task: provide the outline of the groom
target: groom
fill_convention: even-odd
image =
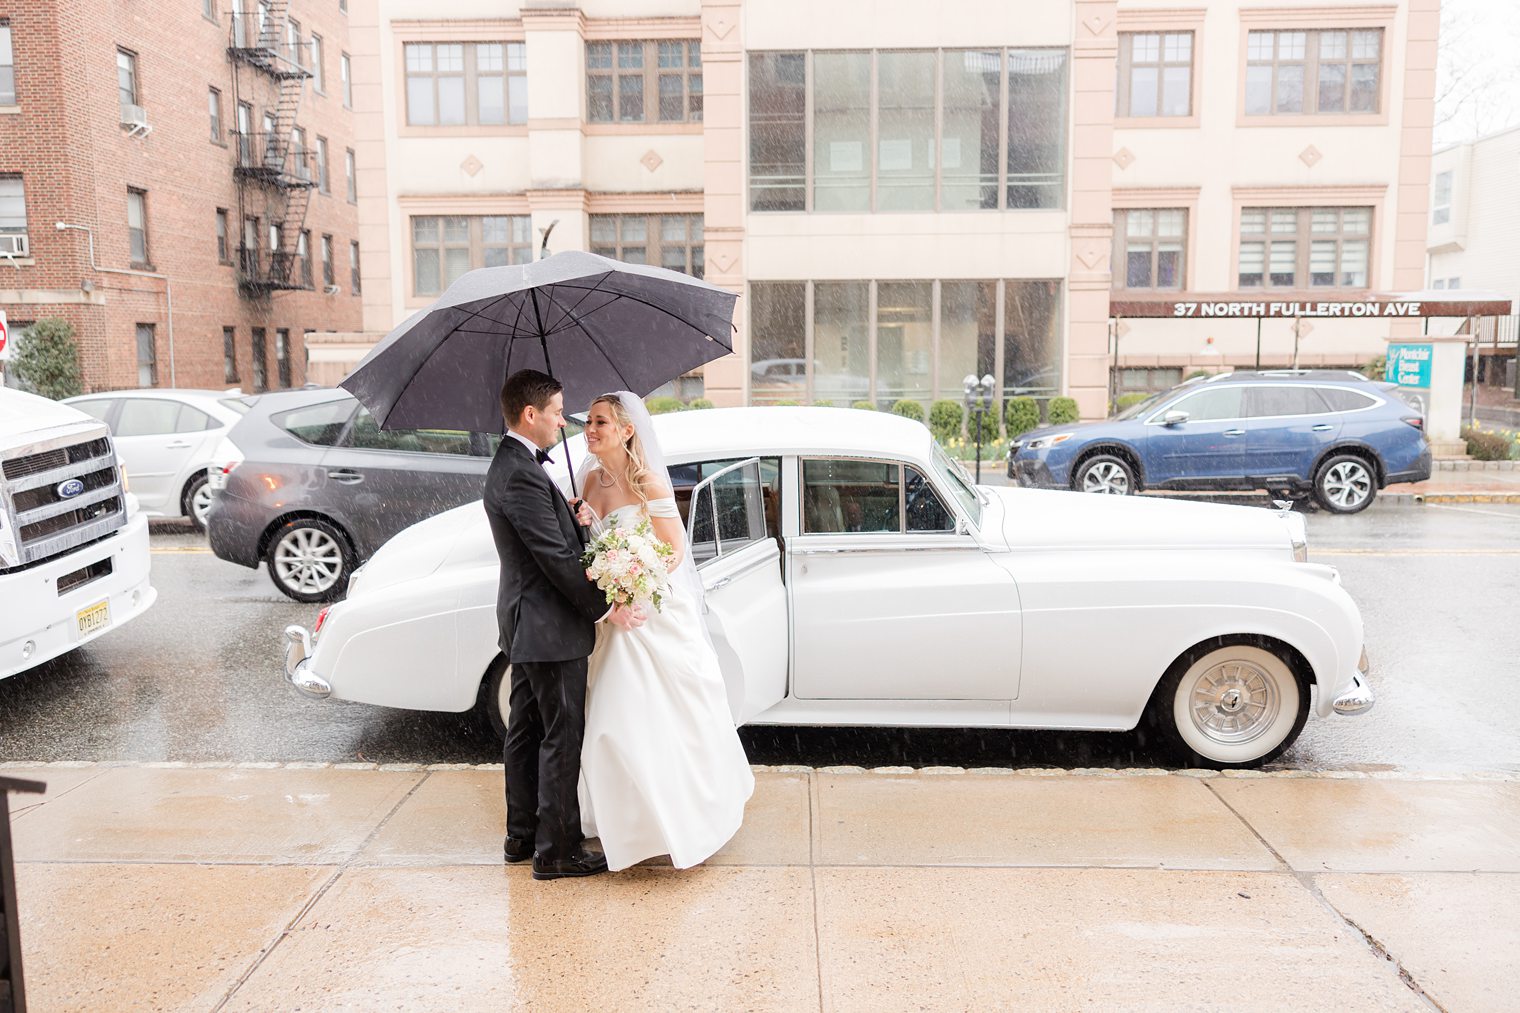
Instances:
[[[532,858],[533,879],[543,880],[594,875],[607,870],[605,856],[583,846],[578,791],[587,683],[587,659],[595,643],[595,623],[605,620],[625,627],[642,625],[640,614],[620,607],[608,610],[603,593],[587,579],[580,561],[581,543],[570,507],[541,466],[564,425],[562,384],[537,370],[521,370],[507,377],[500,396],[507,429],[486,476],[484,502],[501,565],[497,609],[500,648],[510,664],[510,707],[504,751],[507,815],[504,859],[511,864]]]

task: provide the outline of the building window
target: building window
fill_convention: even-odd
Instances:
[[[357,202],[355,153],[353,149],[345,149],[345,168],[347,200],[351,203]]]
[[[1317,207],[1309,208],[1243,208],[1241,212],[1238,278],[1239,287],[1332,287],[1365,288],[1368,284],[1372,209],[1368,207]]]
[[[253,327],[251,333],[252,379],[253,393],[262,393],[268,389],[267,368],[266,330],[261,327]]]
[[[217,14],[215,0],[203,0],[203,16],[210,20],[217,21]]]
[[[338,7],[340,12],[346,14],[348,13],[348,0],[338,0]]]
[[[320,242],[320,254],[324,286],[330,288],[335,286],[335,272],[333,260],[333,236],[326,234],[322,234]]]
[[[252,132],[253,109],[250,103],[238,102],[236,112],[236,140],[238,165],[246,167],[254,165],[254,140]]]
[[[148,233],[146,223],[146,192],[138,189],[129,189],[127,197],[127,218],[129,230],[130,260],[133,265],[149,265]]]
[[[1382,29],[1304,31],[1251,31],[1248,36],[1248,61],[1246,73],[1245,113],[1251,115],[1338,113],[1374,113],[1378,112]]]
[[[1119,75],[1116,113],[1122,117],[1185,117],[1191,115],[1192,65],[1193,32],[1171,33],[1121,33],[1119,37]]]
[[[309,182],[312,178],[311,153],[308,147],[307,131],[303,127],[293,127],[291,140],[292,154],[296,177]]]
[[[281,389],[289,388],[292,384],[290,338],[290,331],[284,327],[275,330],[275,349],[278,383]]]
[[[794,400],[845,406],[864,399],[884,409],[900,398],[926,403],[937,398],[961,399],[963,376],[1002,372],[1004,397],[1018,395],[1046,398],[1060,392],[1061,364],[1060,316],[1061,282],[1057,280],[876,281],[758,282],[750,284],[750,401],[759,404]],[[997,309],[1000,294],[1006,308],[1000,321]]]
[[[411,125],[494,125],[526,123],[527,116],[527,86],[524,42],[483,43],[410,43],[405,46],[407,101],[407,122]]]
[[[1137,393],[1155,393],[1169,390],[1182,382],[1182,369],[1177,367],[1147,368],[1137,368],[1126,367],[1117,370],[1116,394]]]
[[[309,47],[310,53],[310,64],[309,69],[312,74],[313,88],[316,93],[325,93],[325,80],[323,42],[322,37],[314,33],[310,37]]]
[[[1432,202],[1432,225],[1438,225],[1450,223],[1453,182],[1453,170],[1447,170],[1436,174],[1434,180]]]
[[[703,117],[703,92],[700,40],[662,40],[658,41],[588,42],[586,53],[588,109],[588,120],[593,123],[630,122],[701,122]]]
[[[307,67],[306,56],[302,44],[302,27],[299,21],[293,18],[287,18],[286,27],[286,48],[288,59],[291,63],[303,68]],[[265,8],[265,6],[261,1],[260,6],[261,14]],[[265,19],[261,17],[261,23]]]
[[[138,387],[154,387],[158,383],[154,325],[139,323],[136,327],[138,378]]]
[[[351,58],[348,53],[340,53],[340,75],[342,94],[342,103],[345,108],[352,109],[353,105],[352,90],[352,73]]]
[[[210,138],[214,143],[223,144],[223,136],[221,106],[221,92],[215,88],[210,88],[208,94],[208,107],[210,123]]]
[[[117,49],[117,60],[119,103],[124,108],[139,105],[139,98],[136,55],[126,50]]]
[[[750,185],[752,210],[885,211],[1057,208],[1064,206],[1066,131],[1066,50],[1019,49],[867,52],[750,53]]]
[[[1123,274],[1114,272],[1113,285],[1114,289],[1179,289],[1184,286],[1187,213],[1186,209],[1128,209],[1116,211],[1114,230],[1116,250],[1115,263],[1124,265]]]
[[[27,256],[29,249],[26,207],[23,178],[18,175],[0,176],[0,254],[11,254],[17,256]]]
[[[12,33],[7,21],[0,19],[0,106],[17,104],[17,95],[15,87],[14,60]]]
[[[512,216],[416,216],[412,218],[413,276],[414,295],[436,295],[470,269],[528,263],[532,260],[531,219],[526,215]]]
[[[257,217],[248,217],[244,219],[242,242],[239,249],[242,273],[249,278],[257,277],[259,266],[259,223]]]
[[[320,192],[324,194],[330,194],[329,164],[328,155],[328,140],[319,135],[316,139],[315,161],[316,178]]]
[[[350,247],[350,286],[353,294],[361,294],[360,250],[359,243],[351,240]]]
[[[215,212],[215,226],[217,253],[218,262],[223,264],[230,263],[229,232],[228,210],[219,208]]]
[[[298,235],[295,256],[295,275],[302,287],[308,289],[313,288],[313,273],[309,250],[310,238],[310,230],[301,230]]]
[[[224,351],[224,383],[237,383],[239,378],[236,357],[236,348],[235,327],[222,327]]]
[[[663,215],[621,214],[621,215],[590,215],[591,251],[596,254],[633,263],[656,265],[702,278],[704,273],[703,221],[702,215]]]

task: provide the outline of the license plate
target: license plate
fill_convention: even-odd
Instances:
[[[110,625],[109,600],[100,602],[78,611],[76,615],[78,632],[81,636],[95,632]]]

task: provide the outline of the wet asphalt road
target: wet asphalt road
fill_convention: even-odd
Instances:
[[[266,575],[215,559],[188,527],[154,525],[153,569],[160,600],[146,615],[81,650],[0,683],[0,760],[486,762],[499,760],[499,748],[477,716],[428,714],[304,700],[282,682],[279,633],[288,622],[312,623],[317,608],[293,603],[274,590]],[[1298,744],[1273,766],[1319,769],[1520,770],[1520,697],[1512,691],[1520,671],[1520,506],[1474,505],[1379,506],[1353,518],[1310,514],[1311,558],[1337,566],[1364,614],[1378,704],[1360,718],[1311,718]],[[751,759],[759,763],[959,765],[1146,766],[1168,764],[1143,734],[917,730],[757,729],[743,731]]]

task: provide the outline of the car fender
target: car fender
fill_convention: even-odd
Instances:
[[[1340,585],[1334,568],[1238,553],[1178,550],[1165,552],[1131,551],[1074,559],[1072,553],[1037,553],[1013,563],[1024,607],[1023,673],[1014,723],[1024,716],[1040,725],[1115,729],[1135,727],[1162,675],[1190,648],[1220,636],[1255,635],[1283,641],[1307,660],[1320,690],[1316,710],[1325,715],[1337,690],[1351,679],[1362,648],[1362,621],[1356,605]]]
[[[1127,439],[1111,436],[1102,436],[1094,438],[1076,449],[1067,468],[1068,479],[1072,479],[1079,460],[1095,452],[1101,452],[1104,447],[1116,447],[1125,451],[1136,469],[1136,477],[1143,488],[1146,475],[1146,467],[1142,450]]]
[[[1387,472],[1382,453],[1374,447],[1362,440],[1352,438],[1350,439],[1339,439],[1320,453],[1316,458],[1306,478],[1310,483],[1314,480],[1324,462],[1330,457],[1338,453],[1353,451],[1371,458],[1380,488],[1385,481]]]

